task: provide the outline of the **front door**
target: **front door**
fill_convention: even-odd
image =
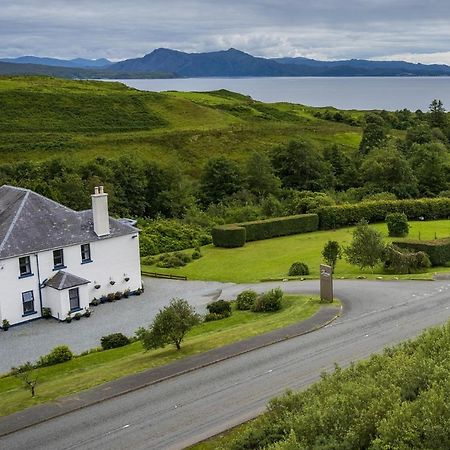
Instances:
[[[79,289],[80,288],[72,288],[74,289],[69,289],[69,294],[70,310],[72,311],[79,310],[80,308]]]

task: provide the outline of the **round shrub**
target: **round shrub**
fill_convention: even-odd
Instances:
[[[191,256],[187,254],[180,252],[176,252],[174,253],[161,255],[156,265],[157,267],[166,268],[170,268],[183,267],[192,260]]]
[[[221,315],[226,314],[231,315],[231,303],[224,300],[219,300],[208,304],[206,307],[209,313],[214,314],[219,314]]]
[[[37,366],[49,366],[65,362],[70,360],[73,358],[73,354],[69,347],[65,345],[55,347],[49,354],[41,357],[40,358],[37,363]]]
[[[305,263],[301,262],[294,262],[291,266],[288,273],[289,276],[298,276],[309,275],[309,269],[307,265]]]
[[[269,291],[257,297],[257,298],[252,308],[252,311],[257,312],[272,312],[280,310],[282,305],[282,301],[283,293],[280,288],[276,288]]]
[[[121,347],[126,345],[130,343],[130,341],[128,337],[121,333],[112,333],[112,334],[104,336],[101,339],[101,347],[105,350]]]
[[[236,299],[236,306],[238,310],[251,310],[258,296],[256,292],[252,290],[245,290],[238,295]]]
[[[386,219],[385,219],[388,229],[389,236],[394,237],[403,237],[408,235],[409,230],[409,226],[407,216],[403,213],[391,213],[386,215]]]

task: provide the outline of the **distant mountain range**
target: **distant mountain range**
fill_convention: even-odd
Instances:
[[[364,60],[320,61],[301,57],[291,58],[270,58],[255,57],[247,53],[232,48],[225,51],[202,53],[187,53],[169,49],[159,48],[140,58],[129,59],[114,63],[104,58],[95,60],[81,59],[65,60],[27,56],[16,58],[0,59],[0,74],[33,74],[57,76],[71,78],[109,78],[113,79],[140,78],[197,77],[286,77],[321,76],[325,77],[380,76],[450,76],[450,66],[434,64],[430,65],[418,64],[401,61],[374,61]]]

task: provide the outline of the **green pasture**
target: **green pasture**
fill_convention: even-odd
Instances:
[[[231,249],[217,248],[212,245],[202,247],[203,257],[190,263],[185,267],[174,269],[165,269],[154,266],[143,266],[143,270],[186,276],[191,279],[213,280],[217,281],[243,283],[271,279],[280,279],[287,278],[288,271],[291,264],[296,261],[305,262],[310,268],[310,277],[315,278],[319,277],[319,266],[322,261],[321,252],[327,240],[334,240],[345,246],[350,243],[354,227],[335,230],[321,231],[246,243],[244,247]],[[359,276],[364,276],[368,278],[376,278],[380,276],[384,278],[431,278],[433,272],[446,271],[450,272],[450,268],[431,268],[428,273],[395,276],[384,274],[381,266],[376,268],[372,274],[370,269],[361,270],[342,259],[337,262],[335,277],[355,278]],[[410,222],[410,232],[408,238],[425,240],[450,236],[450,220],[437,220],[439,221]],[[386,224],[371,225],[382,233],[387,243],[391,240],[388,236]]]

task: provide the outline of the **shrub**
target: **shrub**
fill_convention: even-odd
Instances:
[[[251,310],[258,296],[256,292],[252,290],[245,290],[238,295],[236,299],[236,306],[238,310]]]
[[[96,298],[94,298],[90,303],[91,306],[98,306],[100,304],[100,300]]]
[[[117,333],[113,333],[109,335],[103,336],[101,339],[101,347],[105,350],[121,347],[126,345],[130,343],[130,341],[128,337],[123,334],[119,332]]]
[[[232,248],[241,247],[245,245],[246,239],[246,229],[238,225],[225,225],[221,226],[217,226],[212,229],[212,236],[213,244],[217,247]]]
[[[294,262],[291,266],[288,273],[289,276],[296,276],[309,275],[309,269],[307,265],[305,263],[301,262]]]
[[[152,256],[145,256],[141,257],[141,264],[144,265],[153,265],[156,261],[154,257]]]
[[[112,302],[115,301],[116,297],[115,299],[115,293],[110,293],[108,294],[107,295],[107,300],[108,302]]]
[[[51,310],[51,308],[47,307],[43,307],[42,310],[42,317],[46,319],[48,319],[52,317]]]
[[[282,290],[280,288],[276,288],[269,291],[257,297],[257,298],[253,306],[252,311],[257,312],[270,312],[277,311],[281,309],[281,305],[283,294]]]
[[[74,316],[75,321],[76,320],[80,320],[82,316],[81,313],[77,312]]]
[[[415,252],[410,252],[399,248],[394,245],[388,245],[385,250],[384,258],[384,267],[386,271],[398,274],[407,274],[416,273],[424,271],[432,265],[427,254],[423,251]]]
[[[394,237],[403,237],[408,235],[409,230],[409,226],[407,216],[403,213],[389,213],[386,217],[386,223],[388,228],[388,232],[389,236]]]
[[[196,248],[192,254],[191,256],[192,260],[196,260],[201,258],[202,256],[200,248]]]
[[[115,300],[119,300],[123,297],[123,293],[120,291],[118,291],[114,293],[114,296]]]
[[[171,268],[182,267],[192,260],[191,256],[187,254],[180,252],[176,252],[174,253],[161,255],[156,265],[157,267],[166,268]]]
[[[425,252],[428,256],[430,260],[432,266],[439,266],[446,265],[450,260],[450,237],[445,239],[441,239],[425,241],[412,240],[400,241],[394,241],[393,244],[402,249],[407,249],[411,251],[420,252]]]
[[[322,256],[325,262],[332,268],[333,273],[338,259],[342,258],[342,252],[340,244],[336,241],[329,240],[325,245],[322,252]]]
[[[207,313],[209,314],[205,315],[204,320],[206,322],[220,320],[228,317],[232,314],[230,313],[225,313],[221,314],[215,313]]]
[[[4,331],[7,331],[10,327],[10,323],[7,319],[3,319],[2,322],[2,327]]]
[[[56,347],[48,354],[44,356],[40,357],[36,365],[37,367],[41,367],[54,365],[68,361],[73,358],[73,354],[69,347],[65,345],[61,345]]]
[[[208,304],[206,307],[209,313],[216,314],[223,314],[228,313],[228,315],[231,315],[231,303],[224,300],[219,300]]]

